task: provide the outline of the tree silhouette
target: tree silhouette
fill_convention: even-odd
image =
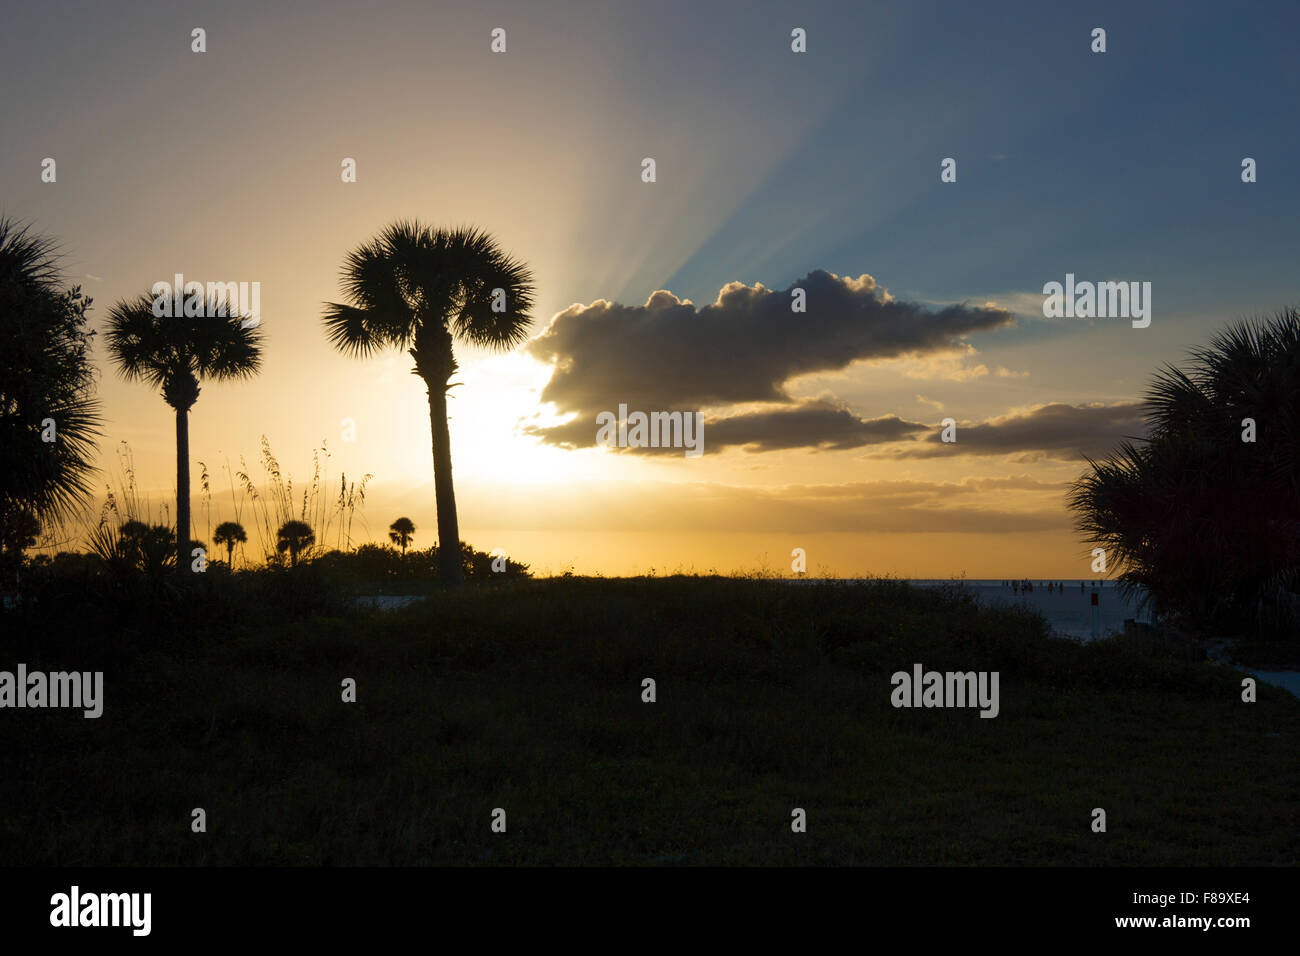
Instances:
[[[280,554],[288,552],[290,556],[292,566],[296,566],[300,553],[314,545],[314,532],[305,522],[298,520],[290,520],[281,525],[277,533],[277,548]]]
[[[135,519],[128,519],[115,530],[103,522],[91,532],[89,540],[90,550],[116,575],[123,578],[139,571],[155,579],[174,566],[177,555],[173,530],[165,525],[150,525]]]
[[[227,521],[219,524],[214,532],[214,543],[218,545],[225,545],[228,557],[227,564],[228,570],[233,570],[233,549],[237,543],[247,543],[247,534],[242,525],[233,521]]]
[[[462,571],[456,550],[460,539],[453,487],[446,398],[458,365],[453,350],[454,341],[505,351],[519,344],[527,337],[533,293],[531,273],[522,263],[504,254],[490,235],[476,229],[434,229],[400,221],[385,228],[377,238],[348,254],[341,279],[347,304],[326,303],[324,322],[329,341],[343,353],[364,358],[386,347],[405,348],[414,360],[413,372],[426,384],[430,414],[439,542],[445,546],[440,549],[439,575],[449,583],[461,583]]]
[[[177,454],[177,519],[175,549],[178,569],[187,569],[190,525],[188,414],[200,394],[200,379],[231,380],[251,377],[259,370],[261,360],[260,329],[256,326],[243,328],[237,306],[223,299],[209,298],[204,305],[204,317],[155,316],[152,295],[143,295],[136,299],[119,301],[108,314],[107,344],[120,373],[128,381],[140,380],[161,389],[165,402],[175,411]]]
[[[34,514],[26,510],[16,510],[0,527],[0,565],[6,570],[17,567],[21,564],[25,550],[35,545],[41,530],[41,524]]]
[[[0,374],[0,537],[19,539],[33,518],[47,526],[76,515],[90,498],[96,438],[100,435],[99,403],[93,398],[94,370],[89,361],[89,349],[94,333],[86,330],[86,313],[92,301],[82,296],[79,286],[65,289],[54,241],[31,233],[30,229],[0,216]]]
[[[1258,628],[1267,616],[1284,632],[1300,623],[1295,613],[1300,587],[1300,310],[1288,309],[1272,319],[1237,323],[1216,336],[1208,347],[1192,350],[1192,365],[1186,370],[1168,366],[1159,371],[1146,396],[1148,437],[1123,442],[1115,453],[1101,461],[1089,460],[1090,470],[1075,483],[1069,498],[1080,532],[1107,551],[1107,560],[1121,568],[1120,582],[1148,589],[1160,609],[1189,628],[1201,631]]]
[[[390,525],[389,534],[390,541],[400,546],[403,556],[405,556],[406,551],[413,538],[416,528],[409,518],[400,517]]]

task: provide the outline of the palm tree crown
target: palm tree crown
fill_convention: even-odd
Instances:
[[[187,411],[197,400],[201,379],[228,380],[252,377],[261,369],[260,327],[242,328],[239,310],[223,300],[211,299],[205,305],[205,317],[154,316],[154,296],[143,295],[136,299],[119,301],[110,311],[106,336],[109,349],[122,376],[128,381],[142,381],[161,390],[166,401],[174,409]]]
[[[298,520],[292,520],[285,522],[277,531],[277,549],[281,554],[288,552],[290,556],[292,565],[296,566],[299,555],[314,544],[314,532],[305,522]]]
[[[325,317],[327,337],[343,353],[365,358],[388,346],[406,349],[416,362],[415,375],[443,385],[457,367],[451,348],[453,340],[491,349],[507,350],[526,340],[533,301],[532,274],[523,264],[503,253],[489,234],[472,228],[438,229],[400,221],[385,228],[377,238],[348,254],[343,271],[343,290],[350,304],[327,303]],[[505,308],[493,307],[503,297]]]

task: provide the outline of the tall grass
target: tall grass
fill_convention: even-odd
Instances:
[[[329,452],[325,441],[313,451],[313,475],[295,508],[294,480],[283,472],[266,436],[261,437],[263,484],[261,490],[250,475],[246,461],[240,456],[240,469],[232,475],[232,501],[238,521],[246,504],[253,518],[252,527],[266,563],[277,565],[284,560],[277,548],[277,531],[287,520],[305,521],[315,531],[315,544],[300,558],[314,556],[324,549],[332,529],[336,529],[341,548],[344,537],[351,550],[351,532],[356,513],[364,505],[366,484],[373,476],[367,473],[358,485],[341,476],[339,496],[332,503],[327,494]],[[235,499],[234,488],[237,479],[241,494]]]
[[[371,474],[350,481],[345,474],[340,477],[337,494],[326,492],[331,487],[328,466],[330,456],[325,441],[312,450],[313,472],[309,484],[296,492],[293,478],[283,471],[266,435],[261,437],[261,481],[255,480],[243,455],[235,469],[228,460],[223,465],[229,488],[229,507],[235,521],[244,525],[250,537],[249,545],[238,545],[240,561],[248,566],[246,547],[260,551],[262,562],[278,567],[285,559],[277,550],[277,530],[288,520],[304,521],[313,528],[316,543],[301,558],[319,556],[331,541],[340,549],[352,550],[355,522],[365,527],[362,511]],[[101,500],[73,516],[43,528],[36,549],[53,558],[58,552],[73,549],[110,553],[117,551],[114,541],[123,525],[134,520],[149,526],[172,526],[170,501],[156,503],[140,489],[132,450],[125,440],[116,449]],[[213,476],[206,462],[197,460],[204,527],[203,547],[211,547],[214,514]],[[218,506],[217,521],[224,519]]]

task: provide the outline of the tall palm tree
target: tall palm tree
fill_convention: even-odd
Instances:
[[[291,559],[291,565],[296,567],[297,561],[301,552],[311,547],[314,543],[314,532],[305,522],[298,520],[288,520],[277,531],[277,549],[281,554],[288,552]]]
[[[236,304],[213,298],[205,302],[204,317],[155,316],[152,296],[145,294],[136,299],[119,301],[108,314],[107,344],[120,373],[128,381],[140,380],[161,390],[164,400],[175,411],[177,454],[177,514],[176,537],[177,567],[183,571],[190,567],[187,551],[190,544],[189,411],[200,394],[200,379],[229,380],[248,378],[259,372],[262,352],[259,326],[243,327]]]
[[[218,545],[225,545],[228,557],[227,564],[228,571],[233,570],[233,548],[238,543],[247,543],[247,534],[242,525],[233,521],[227,521],[219,524],[214,533],[214,542]]]
[[[341,280],[347,304],[326,303],[324,321],[327,337],[343,353],[364,358],[388,346],[406,350],[414,360],[413,372],[426,384],[431,424],[441,578],[452,584],[463,580],[458,551],[460,541],[452,477],[446,397],[458,365],[453,350],[454,341],[505,351],[521,343],[527,336],[533,299],[532,275],[524,264],[506,255],[489,235],[476,229],[433,229],[414,222],[396,222],[346,257]]]
[[[412,541],[416,528],[409,518],[400,517],[390,525],[389,534],[390,541],[400,546],[403,556]]]

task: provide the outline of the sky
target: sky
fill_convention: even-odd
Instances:
[[[370,475],[351,540],[381,539],[399,514],[414,520],[418,548],[437,540],[427,397],[404,352],[360,360],[335,352],[321,330],[324,302],[339,301],[344,256],[395,219],[482,227],[535,274],[532,339],[507,355],[457,346],[462,368],[448,406],[461,536],[480,550],[502,549],[542,573],[790,572],[792,549],[804,549],[809,574],[1001,577],[1091,577],[1091,551],[1075,532],[1063,498],[1087,462],[1142,431],[1140,400],[1152,374],[1234,321],[1299,303],[1298,6],[1292,3],[630,3],[51,3],[8,10],[0,47],[0,211],[60,240],[67,276],[94,298],[90,325],[100,328],[111,304],[173,278],[260,283],[264,368],[253,381],[205,384],[189,419],[196,534],[236,514],[240,469],[260,483],[263,435],[297,490],[311,482],[315,449],[329,488]],[[99,486],[119,481],[125,448],[152,509],[175,497],[174,416],[157,392],[118,377],[101,344],[96,351],[105,421]],[[627,409],[700,413],[704,451],[599,448],[596,415]],[[1044,284],[1077,280],[1150,283],[1151,320],[1045,317]],[[955,442],[939,441],[943,418],[956,422]],[[505,29],[506,52],[491,51],[492,29]],[[1242,182],[1243,158],[1256,160],[1256,182]],[[356,160],[356,182],[341,181],[343,159]],[[211,500],[200,492],[200,461],[210,473]],[[44,158],[56,160],[56,181],[41,181]],[[1106,52],[1092,52],[1094,28],[1105,29]],[[205,30],[206,52],[192,51],[193,29]],[[806,32],[806,53],[791,50],[796,27]],[[806,312],[792,311],[793,289],[804,289]],[[320,537],[343,542],[337,517]]]

